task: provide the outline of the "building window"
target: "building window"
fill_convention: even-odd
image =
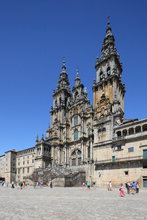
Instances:
[[[76,158],[73,158],[72,161],[72,166],[76,166]]]
[[[88,136],[92,135],[91,134],[91,128],[88,128]]]
[[[123,130],[123,136],[126,136],[127,134],[127,130]]]
[[[102,133],[105,133],[106,132],[106,128],[105,127],[102,129]]]
[[[128,147],[128,152],[134,152],[134,147],[130,147],[129,149]]]
[[[78,165],[82,164],[81,163],[81,158],[78,158]]]
[[[116,151],[121,151],[122,150],[122,146],[121,145],[117,145],[116,147]]]
[[[74,119],[74,126],[78,125],[78,116],[75,116]]]
[[[88,158],[90,158],[90,145],[88,148]]]
[[[111,72],[110,67],[108,67],[107,70],[107,76],[110,76]]]
[[[146,149],[144,150],[143,151],[143,159],[147,159],[147,149]]]
[[[112,156],[112,162],[115,162],[116,160],[115,156]]]
[[[78,131],[77,128],[74,132],[74,140],[78,140]]]
[[[124,171],[124,174],[127,175],[128,175],[128,171]]]
[[[98,135],[100,136],[102,132],[100,128],[98,131]]]
[[[34,163],[34,159],[32,159],[32,163]]]
[[[27,164],[29,164],[29,161],[27,161]]]
[[[118,131],[117,133],[117,137],[121,137],[121,131]]]
[[[143,168],[147,168],[147,163],[143,163]]]
[[[20,174],[20,167],[18,170],[18,174]]]
[[[25,161],[23,161],[23,165],[25,165]]]
[[[138,125],[135,129],[136,134],[137,133],[140,133],[141,131],[141,127],[139,126]]]
[[[23,168],[23,174],[25,172],[25,168]]]
[[[130,128],[129,131],[129,135],[135,134],[134,133],[134,128]]]
[[[142,129],[143,127],[143,132],[146,131],[147,131],[147,124],[143,125]]]
[[[147,187],[147,177],[145,177],[147,176],[143,177],[143,187]]]
[[[27,171],[29,174],[29,168],[28,166]]]
[[[20,162],[18,162],[18,167],[20,164]]]
[[[100,82],[103,78],[103,72],[101,70],[100,75]]]

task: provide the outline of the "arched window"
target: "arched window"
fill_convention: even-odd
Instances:
[[[74,118],[74,126],[78,125],[78,117],[77,114]]]
[[[142,128],[143,128],[143,132],[146,131],[147,131],[147,124],[144,124]]]
[[[98,135],[101,135],[101,131],[102,132],[100,128],[98,131]]]
[[[139,126],[138,125],[135,129],[135,133],[140,133],[141,131],[141,127]]]
[[[103,128],[102,131],[102,133],[105,133],[106,132],[106,128]]]
[[[74,156],[76,155],[76,151],[73,151],[71,155]]]
[[[134,128],[129,128],[129,135],[135,134],[134,133]]]
[[[72,166],[76,166],[76,158],[73,158],[72,161]]]
[[[81,150],[77,149],[75,150],[71,153],[71,164],[72,166],[76,166],[81,164]]]
[[[103,72],[101,70],[100,75],[100,82],[103,78]]]
[[[127,130],[125,130],[127,129],[123,130],[123,136],[126,136],[127,134]]]
[[[74,140],[78,140],[78,131],[79,130],[75,129],[74,134]]]
[[[116,133],[118,138],[119,137],[121,136],[121,131],[119,131]]]
[[[111,75],[111,71],[109,66],[107,69],[107,76],[110,76]]]

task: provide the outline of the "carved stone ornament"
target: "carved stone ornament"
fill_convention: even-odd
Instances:
[[[104,116],[106,116],[110,114],[111,106],[111,104],[109,98],[106,98],[105,94],[103,93],[99,102],[97,102],[97,112],[98,118],[100,118]]]

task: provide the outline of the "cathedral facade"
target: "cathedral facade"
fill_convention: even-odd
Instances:
[[[50,111],[51,123],[51,127],[47,129],[46,136],[40,140],[36,139],[36,146],[20,151],[10,150],[0,157],[0,177],[5,179],[8,182],[22,180],[33,173],[36,168],[59,167],[70,167],[76,169],[80,168],[86,171],[86,179],[95,182],[99,186],[103,186],[110,181],[115,185],[129,181],[139,181],[142,186],[147,187],[147,119],[142,120],[134,119],[128,120],[124,119],[124,104],[125,86],[122,82],[122,64],[119,55],[115,46],[115,39],[108,21],[106,35],[103,41],[101,53],[101,57],[96,59],[95,69],[96,73],[96,79],[93,83],[93,106],[87,96],[87,92],[82,83],[78,71],[76,75],[74,87],[71,90],[65,63],[62,64],[62,69],[60,73],[56,90],[53,91],[53,105]]]

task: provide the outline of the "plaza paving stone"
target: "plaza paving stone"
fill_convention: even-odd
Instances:
[[[147,220],[147,190],[141,190],[139,194],[133,195],[127,195],[124,197],[119,197],[119,193],[118,189],[114,189],[110,192],[105,189],[93,188],[89,190],[81,187],[77,188],[60,188],[54,187],[51,189],[48,187],[37,188],[35,189],[32,187],[27,187],[21,190],[17,188],[13,189],[5,187],[0,187],[0,220],[63,220],[122,220]]]

